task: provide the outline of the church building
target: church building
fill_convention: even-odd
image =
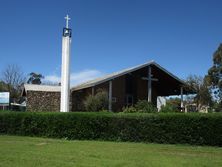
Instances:
[[[157,103],[157,97],[162,96],[181,95],[181,107],[183,107],[183,94],[191,93],[184,89],[186,85],[184,82],[174,75],[155,62],[151,61],[140,65],[117,72],[107,75],[103,77],[86,82],[76,86],[72,87],[70,91],[70,111],[84,111],[84,107],[83,103],[87,96],[91,95],[95,95],[101,89],[107,92],[109,101],[109,111],[121,111],[123,107],[128,106],[134,105],[140,100],[146,100],[153,103],[156,107]],[[59,111],[60,102],[60,92],[61,90],[60,86],[34,85],[24,85],[23,96],[27,97],[26,98],[27,111],[47,111]]]
[[[181,107],[183,107],[183,94],[188,92],[184,89],[186,85],[183,81],[165,69],[155,62],[153,61],[146,63],[130,68],[117,72],[111,74],[91,81],[87,82],[71,88],[72,110],[75,111],[81,111],[85,109],[83,103],[88,95],[93,95],[99,90],[104,90],[108,93],[109,103],[109,111],[121,111],[123,107],[128,106],[134,105],[140,100],[147,100],[148,102],[152,102],[157,107],[157,97],[162,96],[181,95]]]

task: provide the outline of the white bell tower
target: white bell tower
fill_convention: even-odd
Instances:
[[[70,91],[70,61],[71,43],[71,39],[72,31],[69,27],[69,21],[70,19],[68,15],[65,17],[66,21],[66,26],[67,27],[63,28],[62,47],[62,60],[61,77],[61,89],[60,112],[69,112]]]

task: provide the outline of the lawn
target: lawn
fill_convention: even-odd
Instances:
[[[69,167],[85,167],[93,167],[91,166],[100,167],[113,166],[120,167],[124,166],[129,167],[135,167],[137,166],[142,167],[146,166],[153,167],[151,166],[178,167],[182,166],[186,167],[199,166],[214,167],[215,166],[222,167],[222,148],[216,147],[206,147],[194,146],[176,145],[152,144],[121,142],[86,141],[71,141],[55,139],[9,136],[4,136],[0,136],[0,167],[27,167],[37,166]]]

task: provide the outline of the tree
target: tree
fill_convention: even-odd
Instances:
[[[168,106],[172,106],[175,110],[176,111],[180,111],[181,103],[181,99],[177,97],[169,97],[171,98],[167,99],[166,104]]]
[[[193,101],[197,103],[198,107],[199,108],[204,105],[211,105],[212,103],[212,98],[211,93],[208,87],[204,78],[200,76],[194,75],[190,75],[189,77],[188,75],[186,82],[188,86],[190,89],[194,89],[196,91],[196,95],[193,97]]]
[[[98,92],[93,96],[94,95],[89,95],[84,102],[84,106],[86,111],[93,112],[107,110],[108,108],[108,93],[106,91],[102,90],[98,90]]]
[[[10,92],[10,97],[13,98],[18,98],[21,90],[21,86],[24,82],[25,83],[26,78],[25,78],[24,74],[21,70],[21,69],[18,65],[14,65],[14,64],[12,65],[8,65],[2,72],[2,80],[1,85],[4,89],[4,91],[6,91]]]
[[[35,84],[39,85],[43,82],[40,80],[44,78],[45,77],[41,74],[39,74],[37,73],[32,72],[28,75],[30,76],[27,82],[27,83],[31,84]]]
[[[0,92],[4,92],[7,91],[7,85],[2,81],[0,81]]]
[[[176,105],[174,105],[170,103],[166,103],[166,105],[162,106],[161,107],[160,112],[166,112],[164,113],[173,112],[180,112],[179,107]]]
[[[218,100],[220,103],[222,100],[222,44],[220,44],[217,50],[214,52],[213,57],[213,65],[208,71],[208,75],[205,76],[205,80],[208,86],[212,87],[211,88],[214,92],[215,96]]]

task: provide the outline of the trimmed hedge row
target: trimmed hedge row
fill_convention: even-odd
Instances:
[[[222,146],[222,114],[177,114],[173,113],[157,114],[133,114],[89,113],[28,113],[4,112],[0,114],[0,134],[22,135],[47,137],[72,139],[101,140],[121,141],[144,142],[167,143],[173,143],[218,146]]]

